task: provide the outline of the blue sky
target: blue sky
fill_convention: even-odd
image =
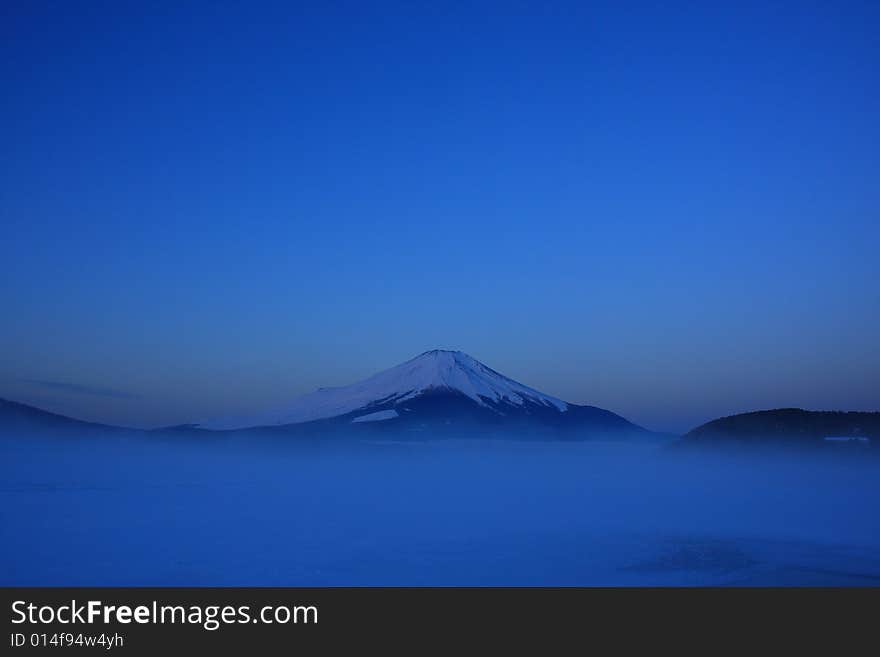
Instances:
[[[334,3],[32,3],[5,6],[0,28],[0,68],[3,78],[0,273],[0,395],[92,419],[148,426],[254,409],[321,386],[349,383],[433,347],[462,349],[508,375],[572,402],[604,406],[655,429],[682,430],[721,414],[781,406],[880,410],[880,94],[880,7],[875,3]]]

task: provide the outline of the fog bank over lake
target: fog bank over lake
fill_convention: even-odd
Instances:
[[[177,437],[100,437],[62,440],[46,436],[4,435],[0,441],[1,585],[254,585],[303,586],[390,585],[880,585],[880,462],[844,454],[682,452],[652,443],[489,441],[472,438],[416,442],[372,441],[276,442],[208,440],[202,443]]]

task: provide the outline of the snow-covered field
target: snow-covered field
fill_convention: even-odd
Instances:
[[[856,460],[682,455],[651,445],[458,441],[402,443],[295,445],[174,443],[170,440],[58,440],[4,436],[0,442],[0,585],[529,585],[880,585],[880,466]]]

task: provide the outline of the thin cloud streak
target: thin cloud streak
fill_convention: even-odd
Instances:
[[[23,382],[36,386],[52,390],[82,395],[96,396],[123,399],[134,399],[140,397],[138,395],[121,390],[91,386],[69,382],[24,379]]]

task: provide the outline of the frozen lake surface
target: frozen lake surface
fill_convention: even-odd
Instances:
[[[880,585],[880,464],[855,457],[687,455],[654,445],[460,440],[412,443],[344,443],[267,445],[245,441],[206,444],[130,438],[63,440],[6,436],[0,442],[0,585],[262,585],[266,586],[461,585]]]

